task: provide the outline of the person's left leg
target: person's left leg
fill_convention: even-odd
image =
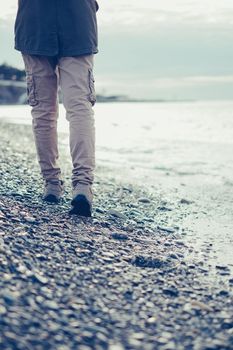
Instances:
[[[69,122],[70,134],[70,151],[73,165],[72,176],[73,198],[72,205],[78,207],[76,214],[82,212],[81,206],[86,207],[90,206],[90,211],[93,199],[93,194],[92,185],[94,180],[95,158],[95,129],[94,112],[92,108],[96,101],[93,73],[93,59],[94,55],[84,55],[73,57],[63,57],[58,60],[59,77],[64,106],[66,110],[66,118]],[[82,201],[76,204],[75,199],[80,195],[84,195],[88,202],[86,205]],[[83,209],[83,213],[88,212],[88,207],[87,210]]]
[[[50,57],[34,55],[30,55],[22,54],[25,65],[27,86],[28,100],[29,103],[32,108],[31,112],[32,116],[32,125],[38,159],[41,171],[45,184],[43,199],[50,202],[57,202],[61,197],[63,190],[63,182],[61,179],[61,170],[58,161],[59,156],[58,151],[57,129],[58,109],[58,102],[57,95],[58,85],[57,68],[56,70],[57,61],[57,57]]]

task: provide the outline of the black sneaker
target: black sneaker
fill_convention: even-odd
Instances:
[[[92,206],[93,196],[92,187],[89,185],[77,184],[73,189],[73,198],[71,202],[72,207],[70,211],[69,210],[69,214],[73,215],[74,214],[81,216],[91,217],[92,215]]]
[[[87,200],[86,196],[82,194],[78,194],[71,202],[72,208],[69,212],[70,215],[76,215],[80,216],[91,217],[92,215],[92,207],[88,200]]]

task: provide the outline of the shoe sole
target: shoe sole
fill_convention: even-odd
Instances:
[[[71,202],[71,204],[73,207],[69,212],[70,215],[76,215],[88,217],[91,217],[91,206],[84,195],[80,194],[79,193]]]
[[[51,194],[49,194],[49,195],[43,198],[43,200],[49,203],[58,203],[59,201],[59,200],[55,195]]]

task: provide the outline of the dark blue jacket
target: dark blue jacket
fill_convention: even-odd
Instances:
[[[95,0],[19,0],[19,4],[18,11],[15,23],[15,49],[27,54],[35,55],[54,56],[58,55],[60,57],[75,56],[86,54],[94,54],[98,52],[98,38],[96,12],[99,6]]]

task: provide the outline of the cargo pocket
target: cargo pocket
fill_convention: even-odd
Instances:
[[[30,106],[36,106],[39,102],[36,97],[36,91],[34,78],[32,74],[30,73],[29,72],[26,76],[27,90],[28,102]]]
[[[94,76],[93,74],[93,70],[91,69],[89,69],[89,90],[90,88],[89,100],[91,103],[93,107],[96,101],[95,84]]]

